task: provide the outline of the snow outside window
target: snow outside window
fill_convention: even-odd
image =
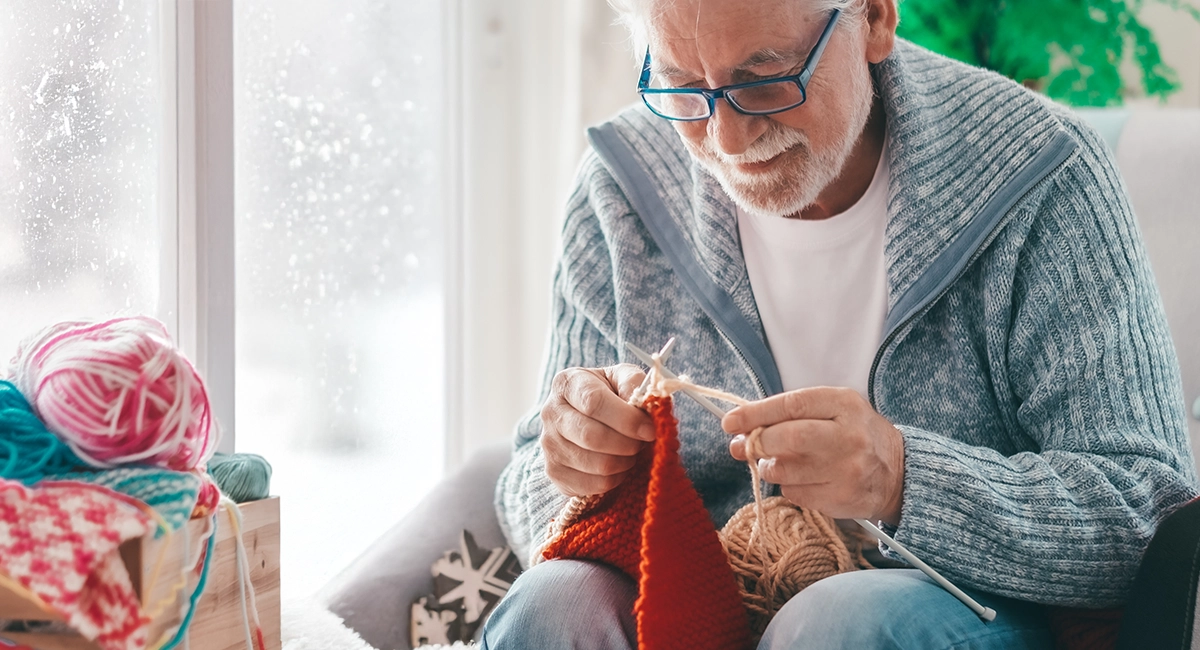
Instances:
[[[158,38],[159,11],[157,2],[0,0],[0,367],[6,367],[20,340],[42,327],[64,319],[134,313],[158,313],[160,284],[159,173],[161,75]]]
[[[274,467],[273,492],[283,497],[283,594],[298,597],[318,588],[404,514],[441,477],[444,453],[444,243],[441,166],[445,107],[442,3],[381,0],[237,0],[234,4],[234,97],[197,97],[197,102],[234,101],[236,155],[227,162],[236,171],[236,348],[210,350],[208,354],[236,358],[236,450],[264,454]],[[191,155],[163,125],[177,95],[171,54],[175,33],[166,33],[176,5],[158,0],[0,0],[0,367],[6,366],[21,338],[57,320],[149,313],[176,327],[180,277],[177,268],[173,156]],[[198,245],[181,226],[180,248]]]
[[[283,590],[300,596],[320,586],[410,508],[441,475],[443,454],[443,234],[439,171],[443,121],[442,9],[439,2],[244,0],[235,3],[235,69],[237,293],[237,447],[265,455],[275,467],[274,490],[283,496]]]

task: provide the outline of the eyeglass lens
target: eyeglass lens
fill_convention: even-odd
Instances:
[[[727,91],[727,96],[738,108],[753,112],[767,112],[789,108],[804,102],[804,97],[799,85],[793,81],[790,80]]]
[[[768,113],[789,109],[804,103],[804,94],[797,83],[791,80],[783,80],[778,82],[731,90],[726,93],[726,98],[738,108],[744,111],[758,113]],[[699,93],[657,93],[649,92],[644,94],[644,99],[655,112],[666,117],[678,119],[700,119],[708,117],[710,108],[707,98]]]
[[[680,119],[695,119],[709,117],[709,107],[707,99],[702,94],[684,93],[648,93],[643,96],[645,100],[655,112],[666,117]]]

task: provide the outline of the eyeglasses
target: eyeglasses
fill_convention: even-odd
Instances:
[[[798,74],[724,86],[716,89],[696,88],[650,88],[651,60],[648,47],[637,91],[650,110],[662,118],[678,121],[696,121],[708,119],[715,112],[715,99],[724,98],[733,109],[746,115],[770,115],[798,107],[806,101],[806,87],[813,74],[841,13],[835,9],[801,70]]]

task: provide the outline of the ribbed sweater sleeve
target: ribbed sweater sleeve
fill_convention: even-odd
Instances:
[[[562,235],[562,250],[553,276],[550,332],[537,406],[518,423],[514,438],[513,458],[501,474],[495,494],[495,505],[501,528],[518,557],[527,567],[532,552],[542,544],[549,523],[567,500],[549,480],[539,439],[542,431],[540,409],[548,394],[554,376],[563,369],[573,367],[602,367],[617,364],[616,339],[616,310],[612,280],[612,263],[607,240],[592,204],[594,188],[604,182],[605,175],[597,158],[590,152],[582,162],[573,194],[569,199]]]
[[[1074,133],[1081,142],[1080,153],[1048,180],[1020,250],[1011,287],[1011,319],[1006,330],[990,327],[988,334],[1007,347],[1007,367],[998,367],[995,379],[1011,392],[1017,428],[1038,451],[1011,454],[899,423],[906,446],[905,501],[896,539],[964,585],[1015,598],[1055,605],[1093,607],[1123,604],[1144,551],[1160,520],[1174,507],[1195,496],[1197,482],[1187,434],[1178,364],[1154,281],[1133,214],[1110,153],[1086,128]]]

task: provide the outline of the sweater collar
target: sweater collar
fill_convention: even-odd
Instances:
[[[1030,167],[1044,157],[1045,151],[1070,137],[1047,105],[1047,101],[998,75],[941,57],[900,39],[892,55],[874,69],[877,89],[884,102],[888,123],[888,154],[891,167],[885,256],[888,270],[889,313],[976,219],[1010,186],[1028,176]]]

